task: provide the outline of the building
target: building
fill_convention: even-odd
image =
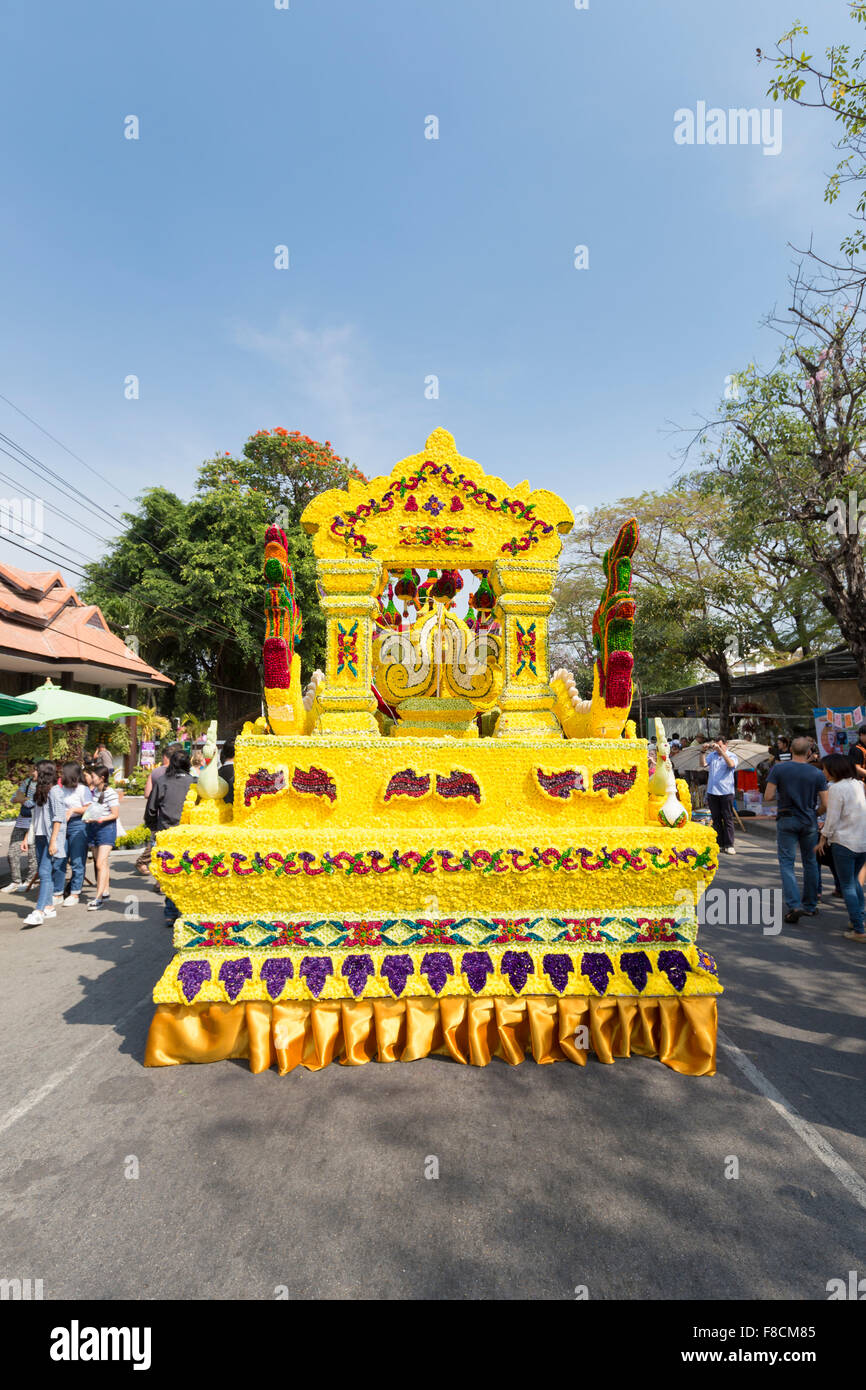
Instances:
[[[776,727],[793,732],[814,732],[813,708],[827,707],[838,708],[855,707],[863,702],[854,658],[843,645],[816,656],[744,675],[735,675],[732,680],[732,719],[747,718],[754,722],[760,741],[762,730]],[[669,728],[691,734],[718,731],[720,688],[717,679],[710,679],[685,688],[642,697],[640,713],[644,721],[660,715]]]
[[[63,688],[98,695],[101,688],[120,692],[114,698],[135,708],[143,692],[171,687],[173,681],[146,663],[110,629],[98,606],[84,604],[58,571],[31,572],[0,562],[0,692],[17,696],[44,683],[47,676]]]

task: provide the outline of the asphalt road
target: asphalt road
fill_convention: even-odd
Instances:
[[[592,1299],[826,1299],[827,1280],[866,1273],[866,949],[843,940],[844,914],[837,905],[776,936],[755,925],[705,925],[700,941],[717,956],[727,991],[719,1003],[724,1045],[716,1078],[687,1079],[646,1058],[603,1064],[470,1068],[444,1060],[251,1076],[245,1062],[146,1070],[141,1066],[153,984],[171,953],[159,898],[132,874],[129,860],[114,863],[113,907],[96,918],[80,907],[37,930],[20,930],[27,907],[19,897],[0,897],[0,936],[4,1005],[0,1022],[0,1186],[3,1277],[42,1278],[45,1299],[273,1298],[280,1285],[293,1297],[571,1299],[583,1284]],[[772,838],[752,829],[717,886],[778,886]],[[439,1179],[424,1178],[430,1155],[438,1158]]]

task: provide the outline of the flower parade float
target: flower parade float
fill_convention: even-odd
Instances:
[[[264,659],[267,717],[246,725],[236,744],[234,807],[223,802],[217,778],[203,776],[179,827],[158,834],[153,864],[158,883],[179,908],[173,958],[158,983],[145,1061],[151,1066],[247,1057],[252,1071],[418,1059],[438,1051],[463,1063],[585,1061],[643,1054],[691,1076],[714,1074],[719,984],[714,960],[697,946],[697,900],[718,867],[715,833],[689,819],[688,795],[662,751],[650,784],[647,747],[631,723],[633,604],[630,561],[639,540],[636,520],[625,522],[605,556],[592,632],[596,656],[592,693],[582,700],[569,673],[548,671],[548,629],[562,539],[574,523],[567,505],[550,491],[510,486],[457,453],[452,435],[437,429],[421,453],[399,462],[389,476],[322,493],[306,507],[301,522],[312,540],[327,634],[326,668],[303,686],[295,644],[302,628],[283,533],[274,525],[266,534]],[[470,573],[467,616],[457,614],[457,596]]]

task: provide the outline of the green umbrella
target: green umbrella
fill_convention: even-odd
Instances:
[[[29,700],[23,700],[0,694],[0,716],[11,716],[28,714],[36,710],[36,705],[35,701]]]
[[[0,732],[7,732],[47,725],[49,734],[49,754],[53,753],[53,724],[58,723],[101,722],[138,714],[138,710],[112,701],[65,690],[54,685],[50,678],[43,685],[21,697],[25,701],[32,702],[33,713],[13,715],[7,718],[0,718]]]

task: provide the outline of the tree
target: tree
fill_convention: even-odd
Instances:
[[[304,631],[298,654],[307,673],[324,660],[325,630],[317,594],[315,562],[309,539],[298,525],[300,513],[311,497],[326,488],[344,485],[352,469],[326,446],[282,430],[252,436],[240,461],[227,455],[203,463],[192,500],[187,503],[165,488],[146,489],[137,512],[124,515],[125,529],[102,560],[89,567],[82,593],[88,602],[98,603],[111,625],[135,630],[143,657],[179,683],[169,709],[178,716],[192,706],[206,716],[217,716],[221,733],[261,710],[261,650],[264,631],[262,561],[264,531],[280,506],[298,602],[304,615]]]
[[[335,454],[328,440],[322,445],[298,432],[277,428],[270,431],[262,430],[249,437],[239,459],[225,453],[205,463],[199,471],[198,491],[229,485],[260,492],[270,499],[274,509],[273,519],[285,530],[299,526],[301,514],[310,501],[323,491],[333,488],[345,488],[350,477],[366,482],[364,475],[347,460]]]
[[[634,637],[635,684],[640,688],[641,697],[687,686],[695,681],[698,670],[698,662],[693,654],[686,652],[682,641],[683,629],[676,607],[667,591],[650,585],[642,584],[635,588],[636,599]]]
[[[705,490],[734,511],[740,532],[751,531],[790,573],[790,592],[798,612],[811,591],[837,626],[856,660],[860,690],[866,696],[866,571],[859,537],[861,496],[866,498],[866,459],[863,454],[866,390],[866,327],[860,307],[865,288],[838,287],[835,296],[815,298],[812,287],[795,279],[790,318],[769,320],[783,335],[783,345],[774,367],[763,372],[753,363],[737,377],[737,397],[724,401],[718,418],[702,427],[698,437],[707,450],[702,462]],[[822,641],[832,634],[832,624],[823,634]]]
[[[758,50],[759,59],[774,62],[775,74],[766,94],[777,100],[792,101],[801,106],[822,109],[831,113],[840,131],[836,145],[841,157],[825,188],[824,199],[830,203],[837,201],[842,183],[853,182],[860,185],[854,217],[858,225],[842,242],[842,252],[851,259],[866,250],[866,68],[866,51],[852,56],[850,43],[829,46],[819,66],[805,50],[797,54],[795,44],[800,37],[808,35],[808,26],[797,23],[778,40],[775,60]],[[866,23],[866,1],[849,0],[850,17],[857,23]]]
[[[575,560],[561,573],[555,598],[556,602],[550,621],[550,670],[564,667],[572,672],[579,688],[589,695],[592,691],[595,654],[592,638],[592,619],[600,598],[602,583],[597,561],[593,559],[592,566],[579,564]]]
[[[635,620],[635,673],[645,694],[690,684],[699,662],[715,673],[721,685],[721,727],[729,729],[732,700],[732,669],[740,657],[757,650],[791,650],[803,633],[807,641],[826,620],[822,613],[816,624],[817,603],[810,615],[798,591],[789,595],[780,575],[775,557],[762,556],[743,530],[742,519],[724,497],[706,488],[705,480],[686,476],[665,493],[649,492],[594,510],[585,526],[567,542],[559,593],[560,615],[554,634],[570,633],[587,619],[571,597],[597,568],[598,561],[621,518],[632,514],[640,518],[641,540],[632,561]]]

